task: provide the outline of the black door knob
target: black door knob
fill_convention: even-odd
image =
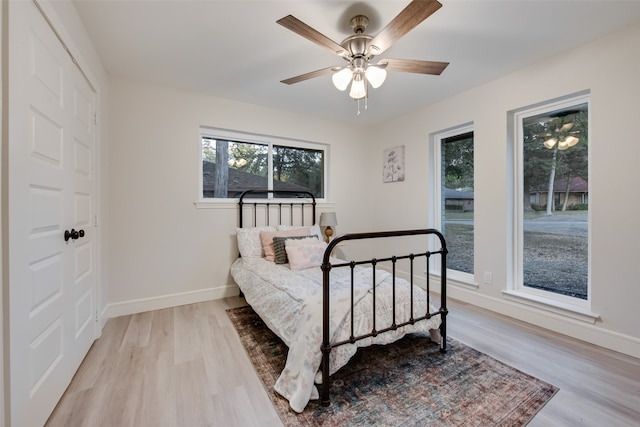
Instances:
[[[69,230],[65,230],[64,236],[64,240],[67,241],[70,239],[74,239],[73,240],[78,239],[78,237],[82,237],[80,235],[80,232],[74,229]],[[84,236],[84,232],[85,231],[81,230],[82,234],[82,236]]]

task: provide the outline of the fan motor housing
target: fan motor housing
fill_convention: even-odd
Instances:
[[[368,24],[369,24],[369,20],[367,16],[363,15],[355,15],[350,21],[350,25],[355,33],[358,34],[364,33]]]
[[[349,56],[354,57],[362,57],[366,56],[369,44],[374,37],[368,35],[362,34],[358,34],[347,37],[341,44],[349,53]]]
[[[344,39],[341,44],[349,53],[350,58],[364,57],[363,58],[369,59],[369,45],[373,37],[364,33],[369,22],[368,17],[361,15],[357,15],[350,20],[350,24],[355,34]]]

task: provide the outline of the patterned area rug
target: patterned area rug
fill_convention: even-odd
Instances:
[[[501,426],[510,427],[526,425],[530,420],[559,389],[553,386],[504,364],[453,339],[448,339],[448,353],[440,353],[437,345],[431,342],[427,335],[413,334],[387,346],[375,346],[359,350],[349,363],[331,377],[331,406],[325,407],[312,400],[301,415],[289,409],[288,402],[272,389],[284,366],[288,349],[278,337],[272,333],[249,306],[226,310],[245,348],[283,423],[287,426],[344,426],[353,425],[400,426]]]

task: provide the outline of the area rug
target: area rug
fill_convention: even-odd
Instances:
[[[496,426],[513,427],[526,425],[556,392],[558,388],[509,366],[449,337],[447,353],[440,353],[438,345],[430,341],[428,334],[412,334],[390,345],[360,349],[348,364],[331,377],[331,406],[325,407],[317,401],[311,401],[300,415],[290,409],[288,402],[272,389],[285,364],[288,348],[276,335],[272,333],[249,306],[226,310],[237,331],[242,343],[285,426],[466,426]]]

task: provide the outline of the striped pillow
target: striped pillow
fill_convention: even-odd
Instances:
[[[285,264],[289,262],[286,251],[285,246],[285,242],[288,240],[303,240],[307,239],[311,241],[318,241],[317,237],[313,236],[305,235],[307,236],[297,236],[277,237],[273,237],[274,255],[275,253],[274,260],[276,264]]]
[[[275,258],[273,242],[273,237],[285,237],[296,236],[309,235],[309,227],[305,227],[307,228],[296,230],[286,230],[273,232],[261,231],[260,234],[260,239],[262,244],[262,248],[264,253],[264,258],[268,261],[274,262]]]

